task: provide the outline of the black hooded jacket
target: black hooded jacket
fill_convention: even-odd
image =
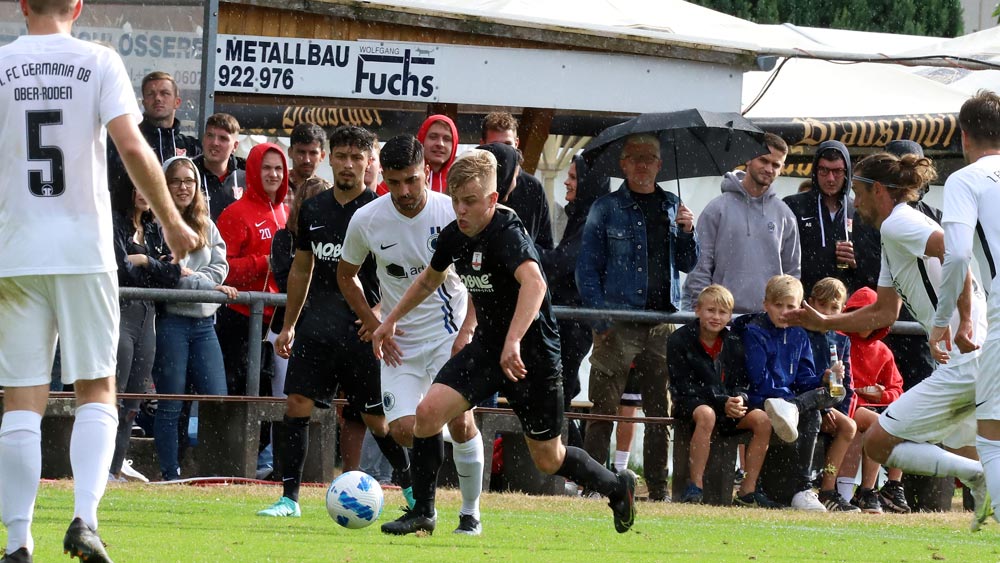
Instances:
[[[583,230],[590,207],[597,198],[609,191],[609,178],[591,178],[587,173],[588,169],[583,157],[575,156],[573,160],[576,165],[577,182],[577,194],[575,200],[566,205],[565,210],[567,217],[566,227],[558,246],[551,250],[541,252],[542,267],[545,273],[554,305],[577,306],[582,305],[576,283],[575,274],[577,259],[581,247]]]
[[[810,294],[812,286],[823,277],[834,277],[844,282],[850,293],[874,280],[868,280],[866,274],[871,271],[878,272],[880,259],[877,230],[855,217],[853,199],[850,194],[852,167],[850,155],[845,145],[838,141],[825,141],[818,146],[813,160],[812,173],[813,187],[810,191],[789,196],[783,199],[796,216],[801,248],[801,279],[806,297]],[[820,154],[831,148],[839,152],[845,163],[846,170],[840,195],[842,206],[833,218],[822,203],[817,171]],[[853,241],[857,268],[837,269],[836,242],[844,239],[849,226],[851,231],[849,239]]]
[[[202,153],[201,143],[194,137],[180,133],[180,121],[175,118],[171,128],[162,128],[157,126],[152,122],[146,119],[139,123],[139,129],[161,164],[168,159],[177,156],[185,156],[192,158]],[[134,188],[118,151],[109,135],[107,145],[108,182],[111,193],[112,209],[123,212],[132,207],[132,196]]]
[[[533,176],[521,169],[515,180],[514,174],[518,167],[520,158],[516,149],[504,143],[490,143],[476,148],[489,151],[497,158],[498,164],[497,189],[500,203],[514,210],[520,218],[533,242],[540,251],[551,250],[554,245],[549,207],[544,189],[539,181]],[[512,191],[511,186],[515,186]]]
[[[672,417],[690,419],[696,406],[704,404],[711,407],[718,413],[723,414],[726,402],[730,397],[743,396],[745,406],[748,402],[747,396],[748,380],[746,372],[743,343],[740,336],[732,329],[723,329],[719,336],[723,341],[721,352],[715,360],[706,352],[699,338],[700,320],[696,319],[672,333],[668,338],[667,347],[668,370],[670,374],[670,388],[672,407]]]

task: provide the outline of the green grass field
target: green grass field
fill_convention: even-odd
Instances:
[[[743,561],[1000,562],[1000,525],[992,521],[978,534],[968,532],[968,513],[893,515],[805,514],[798,512],[641,503],[634,531],[620,535],[614,532],[610,512],[603,502],[576,498],[486,494],[482,500],[484,535],[477,538],[453,535],[459,501],[457,490],[440,491],[438,531],[431,537],[393,537],[381,535],[378,524],[362,530],[345,530],[334,524],[325,511],[323,488],[303,489],[301,519],[265,519],[254,515],[281,495],[278,486],[229,486],[203,487],[112,484],[102,504],[100,530],[116,563],[204,562],[252,561],[257,562],[472,562],[481,561],[545,563],[566,562]],[[46,563],[63,559],[60,543],[73,508],[70,482],[43,483],[34,515],[35,561]],[[403,500],[399,491],[387,491],[381,522],[398,517]]]

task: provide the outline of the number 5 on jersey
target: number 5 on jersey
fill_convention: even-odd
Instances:
[[[56,146],[41,146],[41,127],[47,125],[59,125],[63,123],[61,110],[38,110],[26,112],[27,150],[28,160],[32,162],[48,162],[50,166],[49,181],[44,180],[44,169],[35,169],[29,170],[29,188],[32,194],[39,197],[51,197],[63,195],[65,188],[64,161],[62,150]]]

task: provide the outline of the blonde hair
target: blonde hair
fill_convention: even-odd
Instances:
[[[783,298],[788,297],[794,297],[797,302],[802,300],[804,291],[801,283],[798,279],[786,274],[774,276],[768,280],[765,290],[765,301],[769,303],[774,303]]]
[[[447,178],[448,194],[452,195],[472,180],[479,180],[485,195],[496,191],[497,169],[498,164],[496,158],[491,152],[480,149],[473,149],[461,155],[450,167]]]
[[[811,290],[810,299],[820,302],[827,303],[836,303],[842,308],[847,298],[847,289],[843,282],[836,278],[830,277],[826,277],[815,283]]]
[[[732,313],[735,304],[733,295],[728,289],[721,285],[717,284],[711,284],[701,291],[698,296],[696,303],[698,307],[714,304],[723,307]]]
[[[654,135],[646,133],[640,133],[628,136],[621,150],[620,158],[622,159],[626,158],[626,151],[630,146],[647,144],[655,146],[658,152],[661,148],[659,139]]]
[[[928,158],[912,154],[906,154],[901,157],[885,152],[871,155],[863,159],[854,167],[854,175],[882,183],[889,191],[890,196],[894,203],[909,202],[917,201],[923,193],[923,188],[938,177],[932,161]],[[856,179],[854,185],[865,184],[867,190],[872,190],[872,183]]]

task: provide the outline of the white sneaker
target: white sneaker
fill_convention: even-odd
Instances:
[[[799,419],[798,407],[783,399],[778,398],[766,399],[764,403],[765,410],[771,422],[774,433],[783,441],[787,443],[792,443],[796,441],[798,437],[798,432],[797,427]]]
[[[124,460],[121,470],[122,480],[129,481],[135,481],[144,483],[148,483],[149,479],[132,467],[133,463],[133,460]]]
[[[986,486],[986,479],[984,473],[980,473],[978,478],[967,482],[963,481],[963,484],[969,489],[974,501],[974,508],[973,517],[970,526],[970,531],[977,532],[990,516],[996,517],[993,510],[989,493]]]
[[[798,492],[794,495],[791,502],[791,507],[794,509],[799,510],[823,512],[827,511],[826,507],[820,502],[816,493],[813,490],[809,489]]]
[[[108,477],[108,482],[111,483],[119,483],[126,482],[126,479],[124,477],[120,478],[109,472]]]

